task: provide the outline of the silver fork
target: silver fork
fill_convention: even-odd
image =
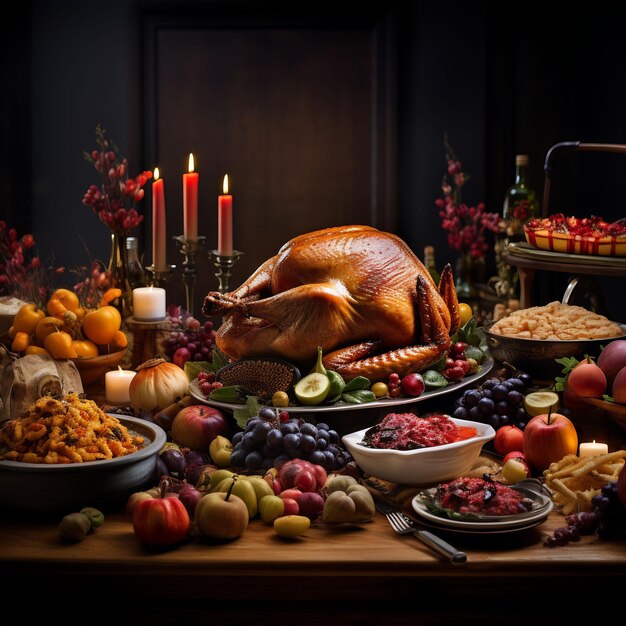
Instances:
[[[464,552],[460,551],[436,535],[429,531],[418,528],[415,522],[401,512],[392,510],[391,508],[384,504],[377,502],[376,505],[379,511],[385,515],[393,529],[398,535],[412,534],[426,545],[439,554],[446,558],[454,564],[460,564],[467,562],[467,556]]]

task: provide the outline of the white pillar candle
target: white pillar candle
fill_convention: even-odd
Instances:
[[[118,365],[118,370],[113,370],[105,373],[105,392],[106,400],[113,404],[126,404],[130,402],[129,390],[130,384],[137,372],[130,370],[122,370]]]
[[[604,443],[596,443],[595,440],[592,442],[581,443],[579,447],[579,457],[590,457],[602,455],[608,453],[608,445]]]
[[[166,314],[166,294],[165,289],[151,286],[137,288],[133,290],[133,315],[136,320],[143,321],[154,321],[164,319]]]

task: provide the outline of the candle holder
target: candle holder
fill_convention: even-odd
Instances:
[[[186,310],[194,317],[194,290],[196,278],[196,257],[204,245],[206,237],[200,235],[197,239],[191,240],[187,239],[182,235],[174,237],[178,245],[179,251],[184,257],[183,266],[184,269],[183,274],[186,290]]]
[[[234,265],[243,254],[241,251],[233,250],[232,255],[226,255],[220,254],[218,250],[213,250],[210,255],[213,263],[217,269],[215,276],[217,277],[219,284],[218,291],[221,293],[225,293],[229,291],[229,279],[231,275],[231,271]]]
[[[149,278],[149,286],[165,288],[172,274],[176,267],[176,265],[167,265],[165,270],[156,270],[153,264],[145,267],[145,270]]]

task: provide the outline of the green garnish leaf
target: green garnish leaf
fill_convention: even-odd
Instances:
[[[211,362],[205,361],[193,361],[187,360],[184,365],[184,371],[187,376],[189,381],[192,381],[197,378],[198,374],[202,371],[213,372],[213,367]]]
[[[256,396],[248,396],[245,405],[241,408],[235,408],[233,411],[233,416],[238,426],[243,430],[245,430],[246,424],[249,419],[257,415],[261,406]]]
[[[344,393],[359,390],[364,390],[369,389],[371,385],[371,381],[367,378],[362,376],[357,376],[345,384],[343,391]]]
[[[361,404],[376,401],[376,396],[372,391],[363,389],[359,389],[349,392],[344,392],[341,396],[342,400],[347,403],[354,404]]]

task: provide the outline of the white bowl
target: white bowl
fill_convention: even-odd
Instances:
[[[147,439],[145,447],[125,456],[104,460],[64,464],[40,464],[0,460],[0,513],[3,508],[45,514],[70,513],[86,506],[93,506],[107,510],[123,506],[131,493],[149,485],[157,460],[157,455],[167,438],[165,431],[157,425],[142,419],[123,415],[115,415],[124,426]]]
[[[361,444],[368,428],[343,436],[342,441],[362,471],[378,478],[403,485],[429,485],[453,479],[469,471],[480,455],[483,445],[495,437],[495,430],[487,424],[472,421],[450,418],[456,425],[474,427],[478,433],[474,437],[453,443],[412,450],[401,450],[369,448]]]

